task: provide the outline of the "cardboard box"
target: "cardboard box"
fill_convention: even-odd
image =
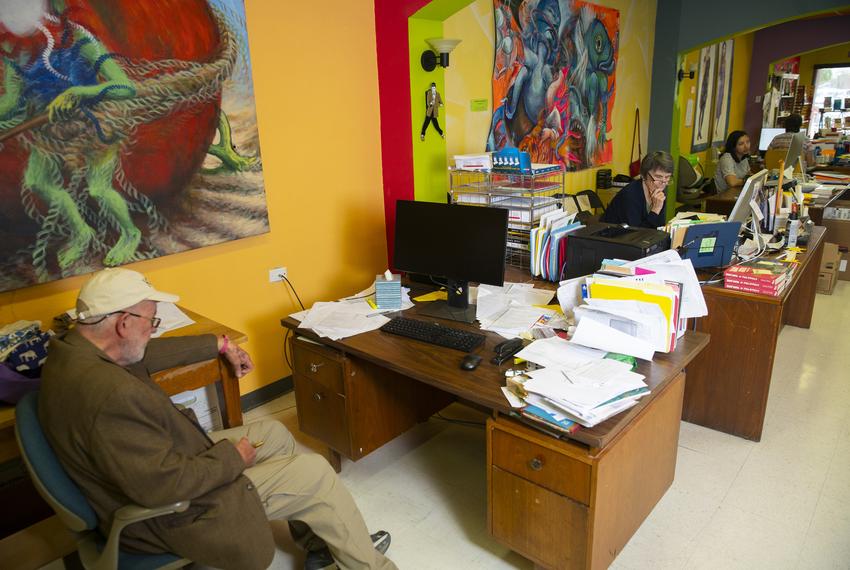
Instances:
[[[818,275],[817,288],[816,286],[817,293],[832,295],[837,279],[837,272],[833,271],[821,271]]]
[[[841,280],[850,281],[850,253],[844,252],[841,257],[837,273],[837,278]]]
[[[837,273],[839,264],[841,257],[838,244],[828,242],[825,243],[820,267],[820,271],[823,272],[828,271]]]
[[[824,240],[830,243],[839,245],[841,250],[850,249],[850,221],[829,219],[823,219],[822,224],[827,230]],[[839,262],[838,279],[850,281],[850,263],[843,263],[843,269],[841,262]],[[846,253],[844,253],[841,260],[847,262],[848,258]]]

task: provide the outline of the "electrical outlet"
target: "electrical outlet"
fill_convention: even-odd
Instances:
[[[279,268],[269,269],[269,281],[270,283],[282,281],[287,277],[287,267],[277,267]]]

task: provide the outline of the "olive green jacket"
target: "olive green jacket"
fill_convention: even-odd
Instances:
[[[38,413],[45,433],[71,478],[78,484],[98,515],[100,530],[107,533],[114,511],[132,501],[148,508],[191,499],[188,511],[159,517],[131,525],[122,534],[122,547],[144,552],[172,552],[199,563],[224,569],[266,569],[274,556],[274,540],[261,501],[250,480],[242,474],[245,466],[235,446],[226,440],[214,444],[199,426],[178,410],[150,377],[152,372],[217,357],[214,335],[152,339],[142,362],[123,368],[74,330],[52,339],[43,371]]]

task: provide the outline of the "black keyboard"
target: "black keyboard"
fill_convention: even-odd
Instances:
[[[483,343],[485,339],[484,335],[444,326],[434,323],[402,317],[395,317],[380,328],[385,332],[465,352],[470,352]]]

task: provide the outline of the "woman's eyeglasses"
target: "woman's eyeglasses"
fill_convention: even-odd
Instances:
[[[672,176],[667,175],[669,176],[659,178],[655,178],[649,171],[646,176],[654,183],[658,184],[662,184],[662,182],[665,186],[670,183]]]

